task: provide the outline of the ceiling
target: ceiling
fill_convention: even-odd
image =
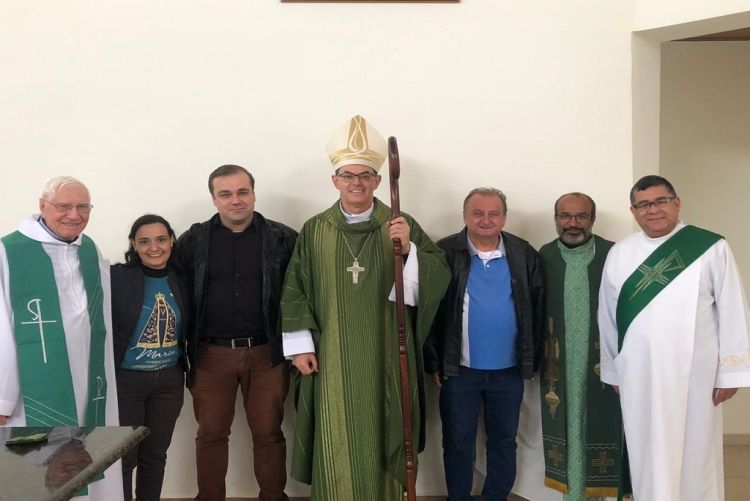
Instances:
[[[728,31],[715,33],[700,36],[681,39],[674,41],[750,41],[750,27]]]

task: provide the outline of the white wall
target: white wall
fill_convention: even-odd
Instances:
[[[750,129],[748,125],[750,110],[750,42],[702,42],[698,43],[669,43],[664,45],[662,53],[661,150],[661,173],[673,182],[682,199],[682,216],[686,222],[709,228],[725,236],[730,243],[741,273],[745,277],[746,291],[750,285],[750,236],[744,223],[750,210],[748,191],[750,187]],[[725,434],[750,434],[750,392],[743,390],[725,408]]]
[[[61,10],[56,2],[4,3],[1,56],[3,64],[0,162],[19,171],[4,225],[8,230],[31,209],[42,180],[67,171],[91,183],[96,207],[89,230],[109,257],[120,257],[128,222],[145,210],[162,212],[181,230],[212,213],[204,179],[213,167],[229,161],[246,165],[258,175],[258,210],[296,226],[332,201],[324,146],[332,129],[355,113],[362,113],[385,134],[398,136],[402,154],[404,203],[436,237],[458,227],[461,195],[476,185],[494,184],[508,192],[512,212],[509,226],[540,244],[553,236],[548,207],[556,195],[571,188],[591,191],[603,208],[602,226],[625,222],[621,188],[630,182],[629,56],[629,9],[581,0],[563,5],[547,0],[527,6],[485,0],[452,4],[289,4],[227,0],[210,3],[191,1],[70,2]]]
[[[596,230],[615,240],[631,231],[626,195],[632,181],[631,64],[632,3],[582,0],[518,2],[467,0],[458,4],[282,4],[278,1],[198,0],[71,2],[0,0],[0,165],[5,178],[0,232],[7,233],[34,208],[41,184],[53,175],[72,174],[89,183],[95,207],[88,230],[109,258],[120,260],[131,220],[145,212],[158,212],[171,220],[179,232],[213,214],[205,178],[218,165],[231,162],[248,166],[257,177],[258,211],[296,227],[334,200],[324,146],[332,129],[357,112],[363,114],[385,134],[398,136],[402,159],[402,208],[416,216],[429,233],[437,238],[460,228],[460,203],[468,189],[492,184],[507,192],[510,206],[508,229],[539,245],[554,237],[550,206],[559,194],[572,190],[586,191],[596,198],[600,211]],[[187,497],[195,494],[193,450],[194,425],[189,399],[178,424],[169,460],[164,496]],[[238,417],[232,437],[228,494],[247,497],[257,492],[249,460],[249,435]],[[419,494],[444,493],[435,392],[430,394],[428,451],[421,456]],[[290,479],[288,493],[301,495],[306,489]],[[292,408],[284,428],[291,437]],[[385,182],[378,195],[387,199]]]

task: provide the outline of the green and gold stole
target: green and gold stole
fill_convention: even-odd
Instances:
[[[672,236],[649,255],[646,259],[625,281],[619,294],[616,311],[616,319],[619,337],[618,349],[621,349],[628,328],[637,315],[665,288],[697,259],[713,245],[723,237],[717,234],[688,224]]]
[[[87,296],[90,327],[90,346],[87,406],[84,423],[79,423],[72,378],[69,365],[68,352],[52,262],[40,243],[17,231],[2,238],[8,258],[10,298],[12,307],[20,386],[23,400],[27,426],[100,426],[105,424],[105,411],[107,384],[104,365],[104,351],[106,335],[103,312],[103,292],[96,248],[91,239],[82,235],[82,242],[78,250],[80,265]],[[71,349],[82,349],[74,345]]]
[[[579,262],[579,276],[570,275],[575,263],[567,263],[563,255],[564,250],[557,241],[540,249],[546,284],[547,332],[541,384],[543,443],[545,462],[545,485],[577,499],[584,488],[586,497],[617,497],[620,490],[620,479],[623,462],[621,446],[621,419],[617,394],[600,382],[600,365],[599,332],[596,317],[599,287],[605,260],[612,243],[594,236],[589,243],[570,252],[585,252],[586,245],[594,251],[593,258],[581,270]],[[581,378],[585,379],[583,398],[568,394],[568,388]],[[571,424],[584,416],[583,436],[570,436]],[[580,359],[571,366],[566,362],[571,354],[568,349],[583,350],[575,355]],[[584,347],[569,343],[573,336],[585,335]],[[574,288],[570,278],[579,283]],[[582,317],[589,320],[581,324]],[[589,292],[580,290],[587,287]]]

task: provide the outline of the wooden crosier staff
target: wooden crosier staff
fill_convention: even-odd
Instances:
[[[407,501],[416,501],[416,476],[411,425],[410,386],[409,382],[407,348],[405,326],[405,306],[403,282],[403,258],[401,254],[402,243],[397,237],[393,242],[394,275],[396,299],[396,312],[398,336],[400,380],[401,386],[401,401],[403,420],[403,430],[406,461]],[[399,185],[400,165],[397,142],[395,137],[389,137],[388,142],[390,188],[392,220],[400,216]]]

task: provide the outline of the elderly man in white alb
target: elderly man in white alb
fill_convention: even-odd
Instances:
[[[608,255],[600,288],[599,321],[601,352],[601,379],[619,391],[635,501],[715,501],[724,499],[721,403],[732,397],[739,387],[750,387],[750,352],[748,348],[748,310],[743,288],[729,245],[721,236],[679,221],[680,200],[670,182],[660,176],[646,176],[635,184],[630,193],[631,211],[642,230],[615,245]]]
[[[68,427],[118,425],[118,418],[111,331],[109,267],[90,238],[82,233],[88,222],[92,207],[88,190],[80,181],[70,177],[57,177],[46,183],[39,201],[40,212],[22,221],[17,231],[3,237],[0,246],[0,409],[0,426]],[[108,468],[103,479],[93,482],[76,499],[98,501],[119,501],[123,497],[121,467]]]

